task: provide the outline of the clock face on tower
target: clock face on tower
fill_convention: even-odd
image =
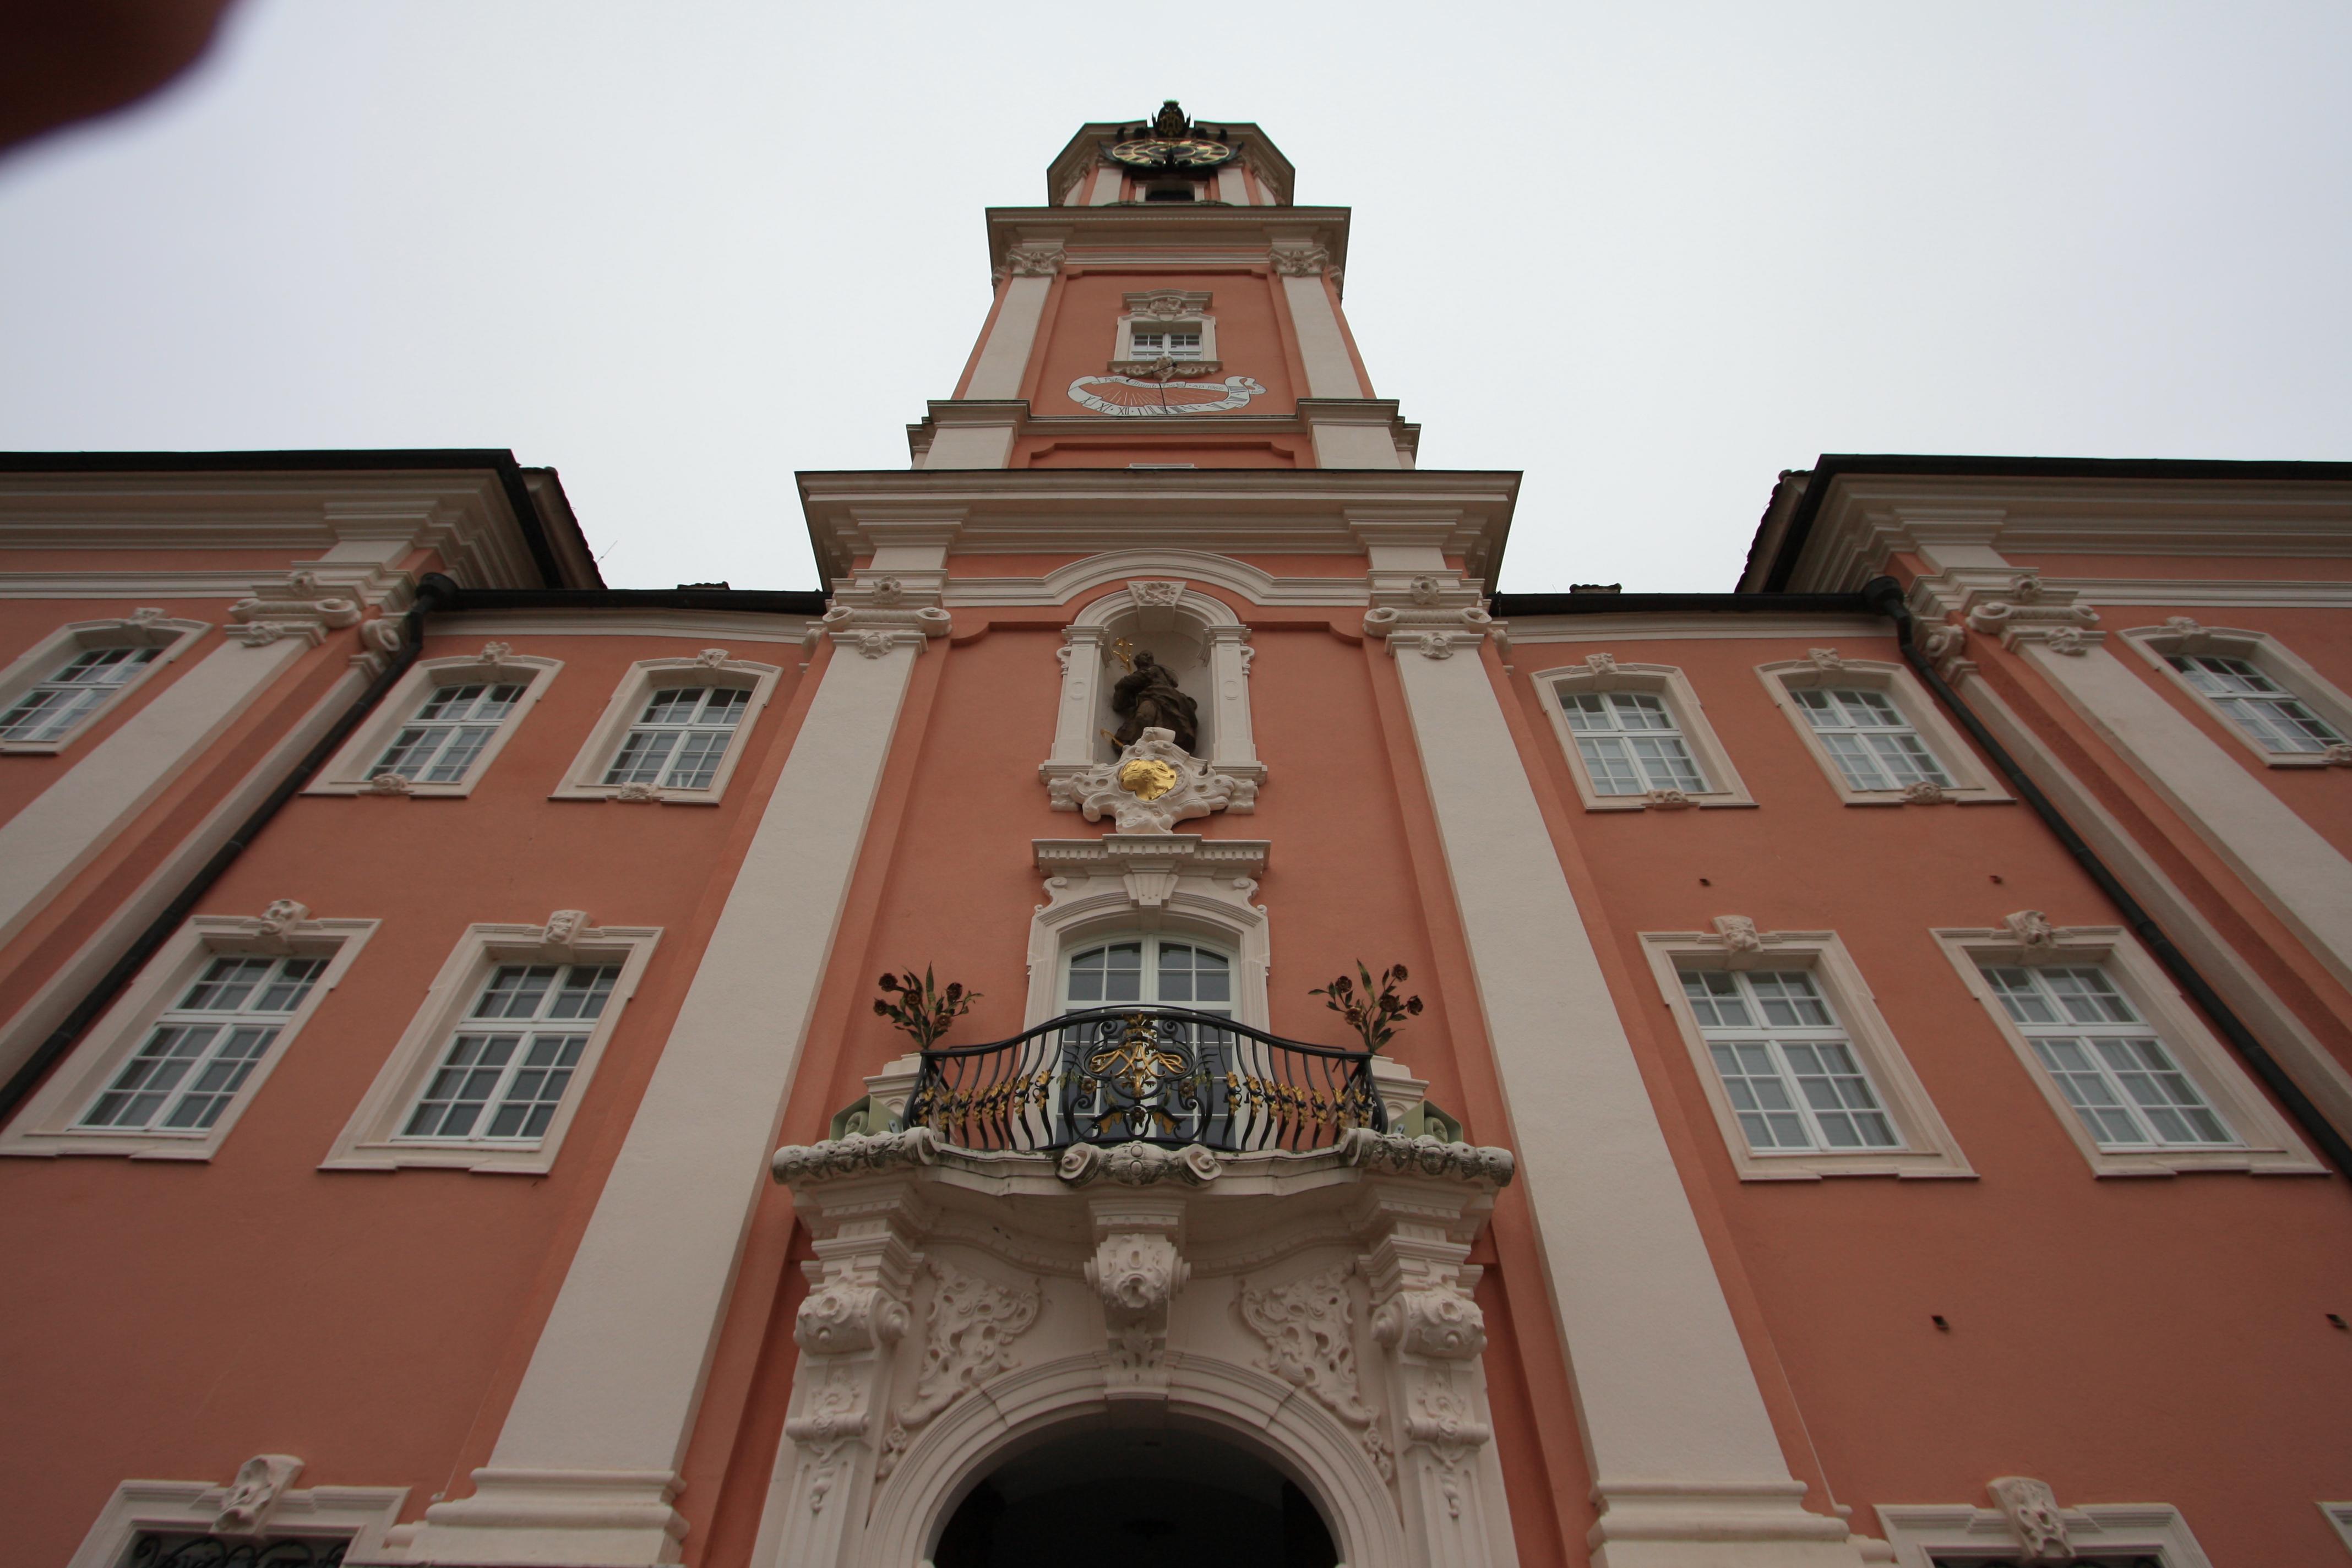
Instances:
[[[1196,137],[1153,137],[1120,142],[1109,149],[1108,156],[1118,163],[1139,169],[1171,169],[1204,170],[1224,163],[1234,158],[1235,150],[1225,143]]]

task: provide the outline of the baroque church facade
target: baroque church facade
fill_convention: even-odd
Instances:
[[[1374,390],[1342,309],[1349,212],[1297,203],[1291,164],[1256,125],[1191,121],[1172,104],[1149,121],[1087,124],[1049,165],[1045,205],[986,214],[994,295],[961,381],[910,430],[908,468],[798,476],[824,591],[604,588],[554,475],[498,451],[6,456],[0,471],[0,1158],[16,1561],[89,1568],[390,1563],[866,1568],[1222,1562],[1241,1568],[1856,1568],[1856,1564],[2336,1565],[2352,1550],[2352,465],[1838,457],[1780,477],[1733,593],[1498,593],[1518,476],[1417,468],[1415,426]]]

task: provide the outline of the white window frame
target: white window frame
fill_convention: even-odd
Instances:
[[[2021,1544],[2016,1529],[2002,1510],[1962,1505],[1880,1505],[1874,1510],[1898,1568],[1930,1568],[1937,1558],[1953,1556],[1971,1562],[1970,1568],[2003,1568],[2018,1560]],[[2062,1508],[2066,1542],[2084,1559],[2151,1557],[2167,1568],[2212,1568],[2177,1507],[2154,1503],[2122,1503]]]
[[[0,1131],[0,1156],[103,1155],[149,1160],[208,1161],[212,1159],[378,927],[376,920],[301,918],[281,920],[194,916],[164,944],[5,1131]],[[214,959],[226,956],[282,957],[296,954],[328,957],[328,966],[280,1026],[276,1037],[209,1129],[184,1131],[148,1130],[117,1131],[80,1127],[80,1119],[147,1040],[159,1016],[172,1009]]]
[[[557,787],[550,795],[551,799],[654,801],[675,805],[718,805],[749,746],[751,733],[772,698],[782,672],[781,667],[732,658],[726,649],[712,648],[694,656],[645,659],[632,665]],[[751,695],[709,786],[701,789],[652,788],[644,786],[605,784],[602,782],[653,693],[659,689],[698,686],[749,689]]]
[[[1133,338],[1139,329],[1147,332],[1197,331],[1202,339],[1198,353],[1175,363],[1183,369],[1207,374],[1223,369],[1217,348],[1215,317],[1208,310],[1213,296],[1207,291],[1150,290],[1125,295],[1126,310],[1118,320],[1113,365],[1149,363],[1159,356],[1138,350]],[[1181,294],[1185,311],[1173,317],[1148,313],[1152,300],[1168,297],[1171,293]]]
[[[430,984],[423,1005],[394,1047],[371,1087],[331,1146],[320,1169],[389,1171],[405,1168],[455,1168],[487,1173],[542,1173],[551,1169],[593,1081],[598,1064],[658,942],[662,928],[591,927],[578,911],[558,911],[546,925],[478,924],[469,927]],[[571,1077],[562,1102],[540,1139],[463,1143],[403,1140],[402,1131],[424,1089],[441,1067],[453,1037],[467,1027],[470,1011],[491,975],[501,964],[617,963],[621,970]]]
[[[2324,1517],[2342,1540],[2347,1551],[2352,1552],[2352,1502],[2338,1502],[2322,1501],[2317,1504]]]
[[[2225,710],[2221,703],[2169,664],[2170,656],[2224,658],[2246,661],[2282,689],[2281,695],[2300,702],[2340,735],[2352,742],[2352,698],[2268,633],[2234,628],[2203,627],[2180,617],[2164,626],[2130,628],[2121,634],[2123,640],[2193,701],[2237,744],[2272,768],[2323,768],[2345,763],[2344,754],[2326,752],[2285,752],[2269,750]]]
[[[1834,649],[1814,649],[1806,659],[1780,661],[1757,667],[1757,674],[1841,800],[1849,806],[1881,806],[1951,802],[1966,805],[2010,802],[2011,798],[1905,665],[1895,662],[1843,659]],[[1952,781],[1948,786],[1858,791],[1848,783],[1842,768],[1791,693],[1810,689],[1861,689],[1883,692]]]
[[[2056,1120],[2097,1176],[2167,1176],[2199,1171],[2242,1172],[2263,1174],[2325,1174],[2326,1171],[2139,944],[2122,927],[2037,927],[2032,936],[2021,910],[2016,928],[1937,929],[1931,933],[2024,1068]],[[2174,1061],[2240,1140],[2238,1147],[2104,1148],[2092,1135],[1980,970],[1984,966],[2099,967],[2133,1005]]]
[[[1190,930],[1130,928],[1122,930],[1104,930],[1068,943],[1062,953],[1056,995],[1059,1011],[1082,1011],[1125,1005],[1196,1007],[1198,1004],[1148,999],[1130,1004],[1114,1001],[1082,1003],[1069,999],[1071,971],[1076,959],[1087,951],[1128,942],[1139,942],[1155,960],[1159,942],[1168,942],[1213,952],[1227,964],[1229,997],[1222,1004],[1200,1010],[1222,1012],[1239,1019],[1243,959],[1232,940],[1201,934]],[[1147,972],[1154,975],[1156,987],[1156,962],[1149,963]]]
[[[1538,672],[1533,677],[1586,811],[1622,811],[1681,807],[1754,807],[1756,804],[1705,716],[1704,708],[1683,670],[1674,666],[1618,662],[1607,653],[1588,656],[1583,665],[1561,667]],[[1614,692],[1649,694],[1661,699],[1692,759],[1709,787],[1697,793],[1654,789],[1642,795],[1610,795],[1599,791],[1565,710],[1563,697]]]
[[[507,645],[492,643],[479,654],[419,659],[389,691],[359,729],[305,789],[305,795],[331,795],[391,794],[424,798],[468,796],[489,772],[496,760],[563,666],[561,659],[516,654]],[[437,784],[409,780],[404,788],[388,790],[373,783],[377,763],[403,729],[409,727],[435,688],[475,684],[523,684],[525,690],[457,782]]]
[[[66,1568],[121,1568],[137,1536],[143,1532],[205,1534],[212,1531],[231,1494],[230,1485],[205,1482],[133,1479],[119,1483]],[[410,1492],[408,1488],[322,1487],[281,1491],[268,1508],[260,1533],[262,1538],[310,1537],[328,1542],[349,1541],[348,1559],[355,1563],[378,1560],[391,1550],[386,1535],[396,1526]]]
[[[1718,917],[1716,932],[1641,932],[1655,977],[1671,1009],[1738,1175],[1743,1181],[1818,1180],[1833,1176],[1892,1176],[1908,1178],[1971,1178],[1975,1175],[1883,1016],[1866,983],[1836,932],[1830,931],[1759,931],[1744,917]],[[1679,972],[1685,969],[1810,972],[1903,1143],[1896,1149],[1757,1151],[1750,1147],[1714,1059],[1710,1046],[1684,991]]]
[[[46,740],[0,741],[0,754],[57,754],[88,734],[96,723],[163,668],[179,659],[212,625],[207,622],[165,617],[159,609],[141,608],[129,617],[71,623],[58,628],[0,671],[0,713],[5,713],[34,689],[49,682],[81,653],[113,647],[156,647],[159,654],[83,713],[66,733]]]

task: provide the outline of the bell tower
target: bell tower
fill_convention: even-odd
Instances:
[[[930,403],[929,417],[908,430],[917,468],[1411,468],[1418,428],[1399,419],[1396,403],[1376,398],[1347,324],[1340,296],[1349,215],[1346,208],[1294,205],[1292,165],[1255,123],[1193,121],[1171,100],[1148,120],[1086,124],[1047,168],[1047,205],[987,211],[994,300],[953,398]]]

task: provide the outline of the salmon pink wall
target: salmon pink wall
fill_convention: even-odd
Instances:
[[[2116,925],[2116,911],[2023,806],[1845,807],[1752,671],[1758,664],[1804,657],[1810,638],[1646,640],[1613,651],[1684,669],[1759,806],[1673,812],[1583,812],[1535,684],[1517,681],[1530,771],[1550,778],[1557,831],[1590,871],[1589,922],[1619,956],[1620,1011],[1675,1123],[1686,1183],[1722,1220],[1717,1256],[1759,1370],[1785,1367],[1790,1405],[1837,1500],[1866,1523],[1873,1503],[1979,1500],[1988,1475],[2029,1474],[2052,1481],[2063,1501],[2158,1499],[2182,1507],[2214,1561],[2321,1561],[2322,1524],[2284,1542],[2276,1521],[2317,1511],[2352,1384],[2352,1360],[2322,1313],[2352,1295],[2352,1258],[2315,1238],[2339,1233],[2352,1212],[2339,1181],[2218,1173],[2146,1180],[2096,1179],[1991,1021],[1927,934],[1929,926],[1992,926],[2011,909],[2042,908],[2057,924]],[[1717,914],[1746,914],[1762,930],[1836,930],[1978,1179],[1740,1182],[1637,934],[1645,931],[1706,931]],[[1566,663],[1609,642],[1517,647],[1521,668]],[[1894,658],[1891,638],[1838,641],[1848,659]],[[2165,1435],[2194,1428],[2194,1452]]]
[[[1047,335],[1036,357],[1028,395],[1034,413],[1041,416],[1092,416],[1066,395],[1076,377],[1105,374],[1117,347],[1118,319],[1125,313],[1125,294],[1160,289],[1211,292],[1221,376],[1246,374],[1267,389],[1247,405],[1249,414],[1291,414],[1297,395],[1269,278],[1261,269],[1224,271],[1116,270],[1073,267],[1064,271],[1042,330]]]

